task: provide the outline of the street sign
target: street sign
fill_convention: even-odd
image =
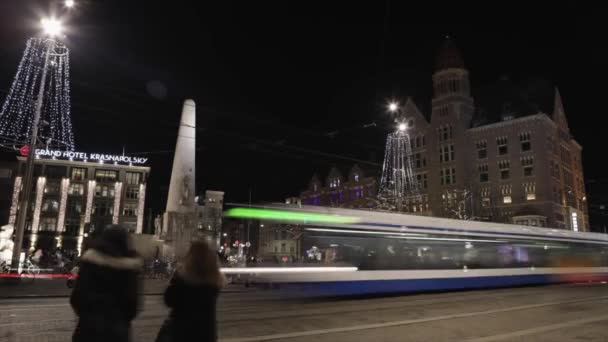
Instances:
[[[27,157],[29,155],[30,147],[27,145],[23,145],[19,150],[21,156]]]

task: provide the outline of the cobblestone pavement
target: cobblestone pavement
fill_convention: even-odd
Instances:
[[[315,342],[330,341],[458,341],[480,342],[499,341],[608,341],[608,331],[605,327],[608,322],[608,284],[585,284],[428,294],[358,299],[281,299],[271,290],[232,289],[221,296],[218,315],[220,340],[226,342],[265,341]],[[0,300],[0,342],[33,341],[38,342],[69,341],[75,320],[66,298],[17,298]],[[133,335],[136,342],[153,341],[160,325],[167,313],[160,296],[150,295],[144,297],[144,309],[133,324]]]

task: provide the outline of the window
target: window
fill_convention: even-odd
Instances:
[[[484,141],[480,141],[476,142],[476,146],[478,155],[478,159],[486,159],[487,157],[487,143],[484,139]]]
[[[574,185],[572,173],[566,169],[563,169],[563,176],[564,184],[568,186],[570,188],[574,188]]]
[[[560,168],[559,163],[552,160],[550,161],[551,175],[559,179],[560,177]]]
[[[455,158],[454,147],[453,143],[448,145],[444,145],[440,146],[439,155],[440,162],[446,162],[453,161]]]
[[[572,230],[575,231],[579,231],[578,227],[578,223],[577,214],[576,212],[572,212],[571,214]]]
[[[43,212],[57,212],[59,208],[59,202],[56,200],[52,199],[48,199],[43,202],[42,209]]]
[[[510,175],[510,161],[506,160],[504,160],[498,162],[500,177],[501,180],[505,180],[509,179]]]
[[[448,140],[452,138],[452,126],[446,125],[447,126],[442,126],[438,128],[438,135],[439,141],[444,141]]]
[[[511,191],[512,193],[511,185],[504,185],[502,186],[501,187],[501,193],[503,197],[503,203],[506,204],[511,204],[512,202]]]
[[[425,173],[421,174],[418,174],[416,175],[419,188],[426,189],[428,188],[428,185],[427,174]]]
[[[414,155],[416,169],[417,168],[427,167],[426,166],[426,160],[425,156],[421,153],[417,153]]]
[[[274,253],[277,253],[278,252],[278,248],[275,244],[274,249]]]
[[[65,177],[66,177],[67,171],[67,167],[63,166],[53,165],[47,165],[45,168],[45,176],[49,179],[61,179]]]
[[[76,181],[82,181],[86,180],[86,169],[84,168],[72,168],[71,171],[71,180]]]
[[[440,106],[437,108],[437,112],[440,117],[446,117],[449,113],[449,109],[447,105],[443,105],[445,106]]]
[[[127,187],[126,198],[129,199],[138,199],[139,197],[139,188],[137,187],[129,187],[128,189]]]
[[[481,190],[480,193],[482,200],[482,207],[489,207],[491,203],[490,196],[491,195],[490,190],[489,188],[485,188]]]
[[[355,174],[354,177],[355,182],[359,182],[359,175],[357,174]]]
[[[482,183],[488,182],[489,180],[488,165],[486,164],[482,165],[480,165],[478,166],[479,174],[479,181]]]
[[[83,184],[71,183],[68,190],[69,195],[73,195],[82,196],[84,193],[84,186]]]
[[[42,231],[56,231],[57,225],[57,219],[55,218],[45,217],[40,219],[40,223],[39,230]]]
[[[563,164],[568,166],[569,168],[571,164],[571,155],[569,150],[563,146],[561,146],[560,151],[560,156]]]
[[[422,141],[422,146],[425,146],[426,145],[425,136],[423,135],[421,139]]]
[[[68,216],[79,216],[82,212],[82,204],[80,200],[68,200],[67,205],[67,210]]]
[[[138,205],[134,204],[125,203],[123,209],[123,216],[137,216],[137,206]]]
[[[447,185],[454,184],[456,183],[455,172],[455,168],[445,168],[440,170],[441,185]]]
[[[527,156],[521,158],[521,164],[523,169],[523,173],[525,177],[533,176],[533,168],[534,160],[533,156]]]
[[[100,201],[96,200],[92,209],[92,214],[96,215],[97,216],[108,216],[113,215],[113,202],[104,200],[100,200]]]
[[[282,230],[280,231],[281,239],[282,240],[287,240],[287,232],[286,230]]]
[[[417,148],[421,147],[421,137],[419,136],[418,135],[415,139],[415,147]]]
[[[117,179],[117,173],[116,171],[106,170],[96,170],[95,173],[95,178],[97,182],[115,182]]]
[[[278,240],[280,239],[279,236],[279,232],[280,231],[276,230],[274,232],[274,240]]]
[[[65,231],[67,234],[65,235],[77,235],[80,226],[78,220],[67,220],[65,224]]]
[[[531,149],[530,132],[522,132],[524,133],[520,133],[519,137],[521,145],[521,151],[523,152],[530,151]]]
[[[292,255],[295,251],[295,250],[294,246],[290,246],[290,252]]]
[[[139,185],[140,183],[141,173],[130,172],[126,172],[126,183],[130,185]]]
[[[496,139],[496,141],[498,148],[498,155],[504,155],[508,153],[508,141],[507,137],[500,137]]]
[[[103,185],[97,185],[95,189],[95,196],[100,197],[114,197],[115,193],[115,191],[113,187]]]
[[[59,192],[59,183],[53,182],[47,182],[45,187],[44,192],[46,194],[58,194]]]
[[[281,251],[282,253],[286,252],[286,243],[281,243]]]
[[[529,201],[534,200],[536,199],[535,192],[535,183],[523,183],[524,192],[526,195],[526,200]]]
[[[561,194],[559,190],[555,187],[553,189],[553,201],[556,203],[561,204],[562,200],[561,199]]]

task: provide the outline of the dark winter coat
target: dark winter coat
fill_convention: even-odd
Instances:
[[[173,337],[172,341],[194,341],[201,342],[216,341],[217,337],[216,330],[216,302],[219,292],[218,287],[206,283],[176,272],[171,281],[165,293],[164,297],[166,305],[172,309],[170,314],[171,330]]]
[[[93,248],[86,251],[81,258],[78,276],[70,301],[72,307],[78,317],[78,323],[73,336],[73,342],[126,342],[130,340],[130,325],[138,310],[138,274],[143,264],[142,260],[136,257],[117,257],[104,253],[97,249]]]

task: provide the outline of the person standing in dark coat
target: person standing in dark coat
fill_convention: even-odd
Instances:
[[[205,241],[194,241],[182,262],[178,267],[164,295],[165,304],[171,309],[169,318],[159,334],[159,340],[166,341],[191,341],[204,342],[217,340],[216,325],[216,302],[219,292],[226,282],[220,271],[218,258],[214,250]]]
[[[139,284],[138,275],[144,263],[129,246],[129,238],[126,229],[119,226],[111,226],[102,233],[100,237],[91,242],[90,247],[82,254],[77,280],[69,301],[79,320],[73,336],[72,342],[126,342],[130,341],[130,326],[138,311],[138,298]]]

